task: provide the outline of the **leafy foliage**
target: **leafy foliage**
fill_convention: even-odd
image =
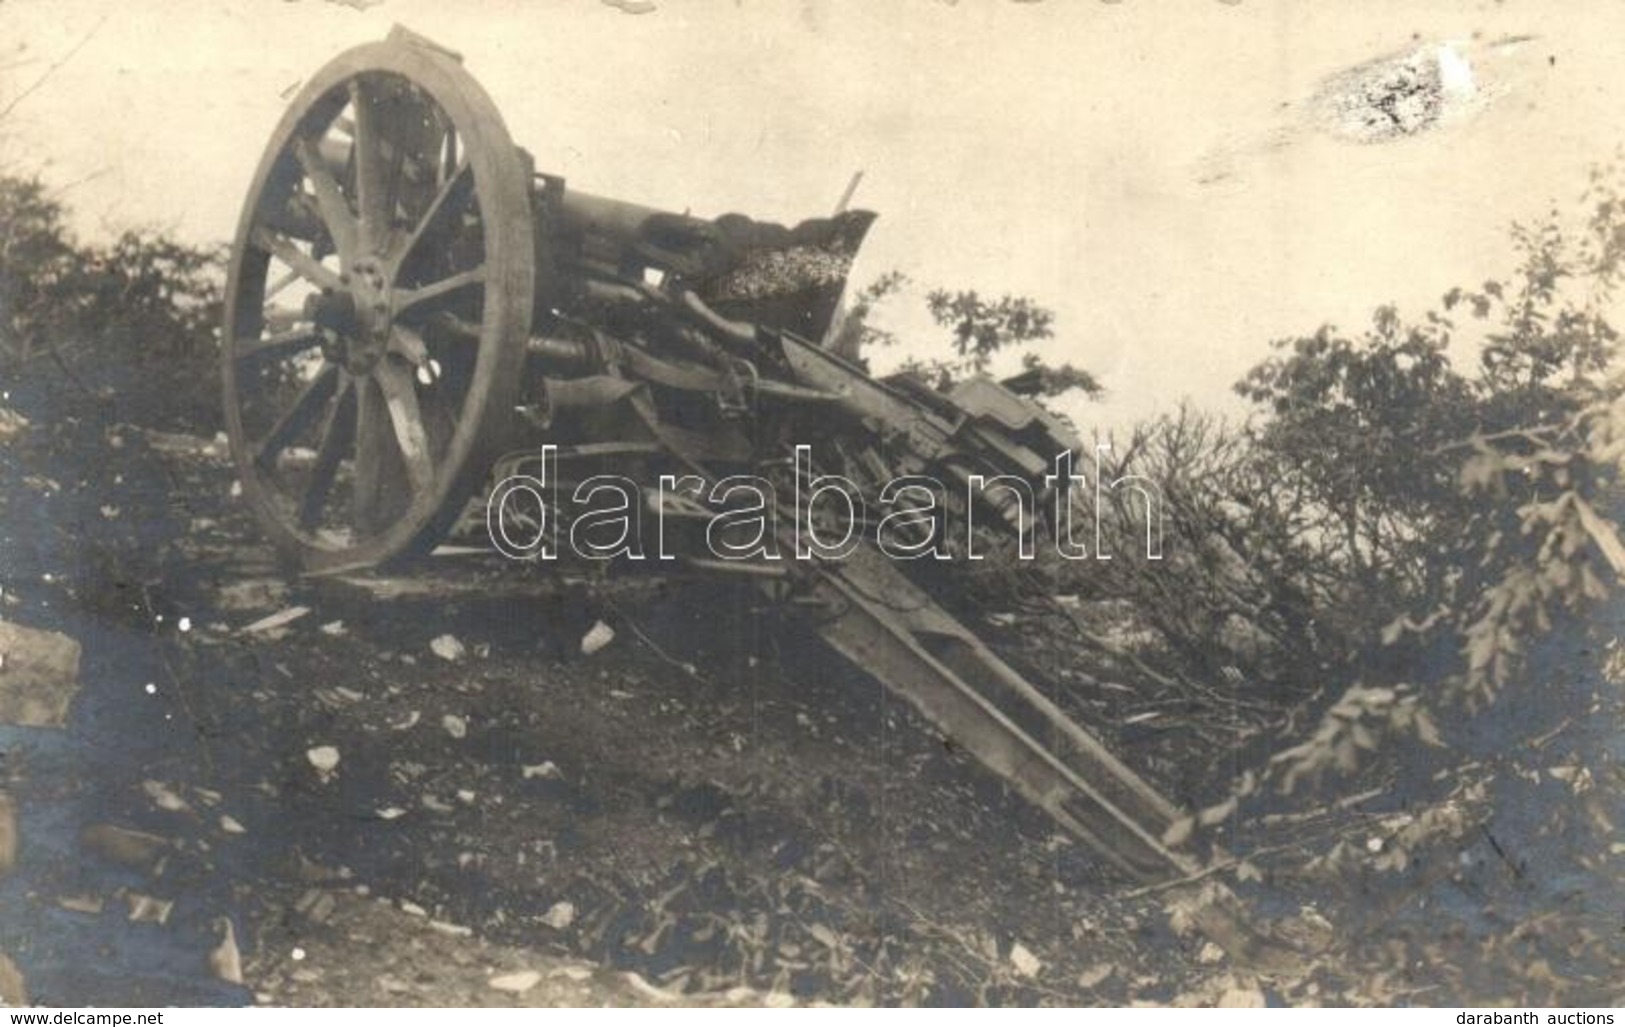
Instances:
[[[1378,309],[1372,329],[1356,340],[1329,329],[1276,344],[1283,354],[1255,368],[1237,388],[1265,409],[1252,435],[1298,498],[1289,512],[1344,579],[1334,591],[1365,615],[1350,625],[1349,647],[1364,654],[1308,740],[1279,754],[1270,767],[1283,788],[1331,771],[1354,772],[1358,750],[1376,750],[1384,735],[1399,733],[1435,746],[1444,740],[1426,709],[1482,710],[1508,688],[1541,688],[1525,661],[1539,639],[1607,595],[1609,583],[1625,575],[1625,546],[1615,525],[1615,490],[1625,450],[1625,387],[1612,369],[1618,335],[1605,314],[1621,274],[1625,218],[1615,170],[1595,173],[1585,217],[1578,230],[1556,218],[1512,230],[1518,265],[1510,278],[1450,292],[1418,324],[1405,325],[1391,308]],[[1470,373],[1457,371],[1450,360],[1461,310],[1479,358]]]
[[[189,356],[201,353],[212,357],[214,333],[220,319],[220,287],[217,274],[222,258],[216,250],[188,246],[151,232],[126,231],[110,246],[87,250],[88,266],[76,288],[82,290],[81,330],[107,332],[119,346],[143,356]]]
[[[980,372],[986,369],[994,354],[1012,346],[1052,337],[1054,313],[1029,298],[1005,295],[994,301],[985,300],[974,290],[951,293],[938,289],[927,294],[926,305],[937,324],[951,331],[955,352],[969,370]]]
[[[13,357],[27,357],[56,326],[63,297],[71,291],[68,286],[78,254],[68,239],[62,206],[49,195],[38,180],[0,177],[0,353]]]
[[[1437,550],[1439,532],[1451,530],[1436,514],[1456,500],[1452,462],[1439,448],[1469,432],[1473,417],[1471,386],[1450,366],[1448,325],[1437,319],[1406,327],[1392,308],[1380,308],[1369,331],[1351,339],[1327,326],[1308,336],[1276,342],[1282,354],[1256,366],[1236,388],[1269,413],[1251,434],[1258,453],[1275,467],[1291,495],[1283,512],[1306,538],[1313,537],[1323,559],[1346,573],[1350,593],[1344,601],[1365,602],[1428,583],[1412,580]]]
[[[1104,395],[1105,387],[1095,375],[1068,362],[1057,365],[1049,364],[1035,353],[1029,352],[1022,356],[1022,373],[1004,380],[1003,384],[1019,394],[1055,397],[1077,389],[1093,399]]]
[[[201,357],[213,354],[214,329],[219,319],[221,254],[215,249],[193,247],[152,232],[127,231],[110,245],[87,245],[74,239],[66,223],[64,210],[37,179],[0,176],[0,356],[25,362],[45,353],[60,358],[64,349],[84,348],[140,362],[154,358]]]
[[[995,355],[1054,337],[1054,313],[1031,298],[1006,294],[993,301],[984,298],[976,290],[950,291],[935,288],[925,295],[925,308],[938,326],[948,330],[951,357],[912,356],[903,362],[901,371],[945,387],[968,376],[986,373]],[[855,360],[869,347],[896,345],[900,340],[894,332],[875,326],[873,315],[880,304],[905,292],[912,283],[901,271],[886,271],[854,295],[846,319],[830,344],[836,351]],[[1004,383],[1021,394],[1054,397],[1077,389],[1094,399],[1104,394],[1104,386],[1094,374],[1069,363],[1051,364],[1030,349],[1022,354],[1022,371]]]
[[[873,325],[872,315],[878,305],[907,286],[910,280],[901,271],[893,270],[884,273],[858,291],[852,298],[846,317],[840,324],[830,345],[834,351],[849,359],[859,360],[863,351],[874,346],[888,346],[897,343],[896,334]]]

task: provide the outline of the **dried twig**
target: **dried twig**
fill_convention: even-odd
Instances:
[[[1304,842],[1299,840],[1287,843],[1253,849],[1244,856],[1236,856],[1210,864],[1197,871],[1179,878],[1163,881],[1118,893],[1121,899],[1136,899],[1200,881],[1260,857],[1272,855],[1294,849],[1304,849]]]
[[[690,676],[706,680],[694,663],[681,660],[671,655],[648,635],[626,611],[611,600],[603,599],[604,604],[629,628],[639,641],[664,662],[673,667],[681,670]]]
[[[1337,811],[1351,808],[1389,791],[1389,786],[1384,785],[1376,787],[1342,798],[1320,809],[1296,813],[1267,814],[1261,817],[1259,823],[1268,826],[1276,826],[1303,822],[1320,818]]]
[[[24,101],[36,92],[62,67],[78,53],[97,33],[105,23],[108,16],[104,15],[92,28],[73,45],[67,53],[52,63],[31,83],[10,100],[4,107],[0,107],[0,120],[10,114]]]

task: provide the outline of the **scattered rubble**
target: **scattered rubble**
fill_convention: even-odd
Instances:
[[[967,965],[999,982],[993,1002],[1050,994],[1113,1003],[1190,994],[1205,1004],[1257,1005],[1267,994],[1253,981],[1219,975],[1222,962],[1136,947],[1135,933],[1076,888],[1055,907],[1084,905],[1096,919],[1073,948],[1015,905],[1026,870],[1018,861],[988,873],[956,822],[1006,814],[980,792],[971,807],[955,788],[912,786],[938,742],[913,747],[903,731],[882,763],[863,733],[868,707],[805,705],[823,740],[812,746],[794,726],[805,679],[780,692],[752,657],[748,692],[674,687],[641,646],[607,651],[591,663],[508,651],[496,640],[490,661],[452,670],[421,651],[431,632],[454,628],[460,659],[484,660],[471,619],[419,620],[395,637],[353,614],[346,643],[327,642],[324,626],[251,651],[262,678],[231,676],[215,695],[183,662],[177,681],[146,665],[102,684],[139,717],[198,701],[202,720],[257,691],[268,730],[247,736],[242,781],[158,759],[103,784],[130,809],[96,809],[87,819],[131,817],[177,838],[102,823],[85,828],[75,873],[36,891],[48,914],[79,929],[123,929],[130,879],[91,858],[162,876],[141,891],[178,890],[196,866],[217,866],[220,880],[275,897],[264,909],[238,912],[243,952],[230,919],[197,937],[182,970],[251,984],[265,1003],[394,1005],[780,1002],[795,992],[831,1001],[909,1001],[890,977],[869,991],[838,991],[863,976],[855,961],[938,976],[928,997],[978,998],[951,966],[967,952],[959,938],[979,939]],[[898,867],[896,897],[919,905],[920,920],[891,908],[900,943],[877,943],[850,903],[877,849]],[[168,917],[167,937],[199,932],[221,908],[194,904],[190,893],[170,915],[152,895],[138,936],[154,936],[152,916]],[[249,577],[241,614],[218,614],[235,625],[263,612],[294,609],[284,585]],[[411,878],[388,880],[349,837],[332,846],[332,824],[403,859]],[[203,625],[228,605],[152,590],[171,627],[184,607]],[[744,760],[727,740],[748,722],[728,711],[739,702],[760,705],[761,741]],[[951,850],[953,875],[987,880],[987,905],[928,868]],[[448,745],[438,723],[449,701],[482,744]],[[408,739],[424,751],[412,777],[390,780],[383,770]],[[344,786],[313,793],[297,745],[320,741],[305,757],[324,781],[336,773],[343,746]],[[650,811],[622,777],[648,778],[677,798]],[[244,872],[227,866],[298,843],[309,853]],[[614,861],[617,845],[673,876],[653,881]],[[799,857],[801,816],[851,854],[818,844]],[[89,719],[95,664],[88,660],[73,729]],[[871,803],[906,812],[876,841]],[[498,991],[490,980],[536,972],[540,976],[525,992]],[[189,660],[197,628],[188,637],[145,631]],[[243,826],[223,808],[256,825],[253,844],[220,840]],[[123,500],[119,528],[148,518],[137,502]],[[306,882],[320,883],[307,913],[277,921],[306,896]],[[1022,925],[1021,942],[981,933],[999,923]],[[341,681],[312,702],[299,681]],[[711,921],[716,935],[668,961]],[[1563,762],[1540,775],[1578,786]],[[24,860],[51,852],[32,831]],[[941,920],[944,933],[921,939],[925,917]],[[1136,724],[1166,721],[1152,711],[1123,718]],[[619,754],[614,742],[629,725],[638,732]],[[33,811],[41,788],[15,792]],[[78,486],[69,474],[61,477],[63,504]],[[420,653],[415,670],[401,664],[402,649]],[[600,735],[582,727],[591,716],[609,724]],[[721,660],[706,671],[733,687]],[[73,581],[64,562],[51,563],[59,581]],[[773,819],[783,807],[798,821],[782,827]],[[296,808],[318,814],[293,830]],[[237,756],[216,742],[215,758],[224,764]],[[163,683],[151,699],[141,689],[148,678]],[[775,974],[815,983],[775,985]],[[416,803],[426,793],[448,814]],[[48,984],[29,962],[36,991]],[[1193,993],[1187,973],[1209,981]],[[1327,986],[1328,1003],[1349,999]],[[468,899],[474,887],[500,894]]]
[[[452,634],[443,634],[430,641],[430,648],[433,654],[448,662],[458,662],[464,659],[467,651],[465,645]]]
[[[155,451],[163,454],[187,457],[203,457],[220,461],[229,460],[229,443],[223,433],[208,437],[179,432],[171,432],[137,426],[131,426],[135,431],[143,436],[150,447]]]
[[[516,994],[523,994],[529,991],[542,981],[542,976],[539,972],[531,970],[497,976],[490,979],[489,983],[490,987],[496,990]]]
[[[147,780],[143,782],[143,791],[158,809],[168,812],[189,812],[191,808],[189,803],[168,786],[161,782],[153,780]]]
[[[554,904],[540,919],[543,924],[556,930],[563,930],[569,927],[576,919],[576,908],[570,901],[561,901]]]
[[[215,919],[215,927],[221,934],[221,941],[208,955],[208,967],[213,976],[228,983],[240,985],[244,983],[241,953],[235,940],[235,932],[232,921],[227,916]]]
[[[335,773],[341,757],[338,749],[330,745],[321,745],[309,749],[306,754],[308,761],[316,770],[320,778],[325,782]]]
[[[1092,990],[1109,979],[1116,973],[1116,967],[1109,963],[1097,963],[1087,968],[1080,973],[1077,979],[1077,988],[1085,990]]]
[[[147,832],[109,824],[96,824],[85,827],[80,835],[80,842],[87,850],[113,863],[139,870],[147,870],[154,866],[162,856],[173,850],[174,844],[170,839]]]
[[[0,1003],[15,1007],[26,1006],[30,1004],[24,978],[20,971],[12,960],[4,954],[0,952]]]
[[[174,907],[173,901],[139,893],[129,892],[124,895],[129,907],[128,919],[132,922],[142,923],[147,922],[163,925],[167,923]]]
[[[416,725],[421,719],[421,711],[411,710],[404,714],[389,718],[388,727],[394,731],[405,731]]]
[[[1218,996],[1214,1004],[1219,1008],[1264,1008],[1268,1005],[1265,994],[1253,982],[1227,978],[1221,981]]]
[[[1010,963],[1018,975],[1029,978],[1036,977],[1043,965],[1042,961],[1024,945],[1018,941],[1013,944],[1009,956]]]
[[[280,580],[273,578],[246,578],[221,585],[215,592],[215,604],[221,611],[240,612],[280,608],[287,595],[287,585]]]
[[[239,630],[244,634],[268,634],[286,626],[310,613],[310,608],[305,606],[292,606],[255,621]]]
[[[336,901],[331,892],[316,888],[307,889],[295,905],[295,910],[311,922],[318,924],[326,922],[331,916],[336,906]]]
[[[29,420],[15,411],[0,405],[0,443],[8,442],[23,433],[29,426]]]
[[[0,791],[0,878],[10,873],[16,864],[20,838],[15,803],[8,794]]]
[[[0,621],[0,722],[19,726],[59,728],[64,726],[71,701],[78,690],[81,649],[78,642],[60,633],[27,628],[10,622]]]
[[[420,911],[337,891],[331,918],[318,930],[297,938],[297,960],[284,948],[266,948],[247,957],[242,976],[254,985],[257,1004],[283,1006],[332,1005],[338,995],[346,1005],[406,1007],[431,1006],[623,1007],[670,1004],[676,997],[693,1006],[758,1006],[768,1002],[763,993],[747,987],[728,992],[682,995],[576,958],[495,944],[466,930],[419,915]]]
[[[614,630],[600,619],[594,623],[581,639],[580,648],[582,654],[590,656],[602,650],[612,642],[615,636]]]
[[[58,907],[71,912],[82,913],[88,915],[100,915],[106,906],[104,900],[97,895],[60,895],[57,900]]]

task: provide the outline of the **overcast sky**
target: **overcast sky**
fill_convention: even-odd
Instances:
[[[365,10],[319,0],[5,0],[0,18],[0,106],[93,31],[91,39],[3,124],[6,161],[65,187],[86,234],[154,224],[201,242],[227,238],[264,141],[296,85],[347,45],[379,38],[397,21],[460,51],[538,165],[585,189],[707,215],[733,210],[788,220],[827,213],[856,169],[866,174],[855,202],[881,214],[857,277],[899,267],[922,283],[1028,293],[1059,311],[1058,338],[1049,351],[1097,371],[1112,395],[1084,415],[1107,424],[1169,406],[1186,394],[1213,406],[1274,337],[1331,322],[1355,326],[1381,301],[1417,310],[1451,287],[1506,269],[1505,225],[1574,199],[1589,164],[1612,155],[1625,135],[1625,3],[1525,2],[1090,2],[658,0],[655,12],[636,16],[597,1],[385,0]],[[1441,59],[1450,104],[1437,127],[1386,143],[1359,142],[1328,131],[1312,100],[1325,81],[1367,61],[1418,52]]]

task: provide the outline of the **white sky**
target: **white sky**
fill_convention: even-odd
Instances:
[[[1029,293],[1059,311],[1059,337],[1049,351],[1101,373],[1112,397],[1080,411],[1086,423],[1118,423],[1190,396],[1214,406],[1272,338],[1330,321],[1355,327],[1379,301],[1417,310],[1456,283],[1472,283],[1506,268],[1505,225],[1578,196],[1588,164],[1612,155],[1625,135],[1625,4],[1584,2],[1221,2],[934,0],[768,3],[763,0],[661,0],[658,12],[634,17],[592,0],[523,3],[455,0],[387,0],[365,11],[319,0],[6,0],[0,17],[0,106],[100,22],[96,36],[0,126],[8,166],[40,169],[76,207],[87,235],[134,224],[164,226],[197,241],[228,238],[260,150],[294,86],[345,46],[381,37],[397,20],[459,51],[539,165],[588,190],[709,215],[732,210],[788,220],[827,213],[855,169],[866,172],[856,203],[882,213],[856,277],[898,266],[923,283]],[[1417,43],[1453,42],[1479,90],[1467,112],[1435,131],[1383,145],[1344,142],[1315,129],[1305,103],[1326,76]],[[1490,44],[1514,36],[1536,37],[1515,47]]]

